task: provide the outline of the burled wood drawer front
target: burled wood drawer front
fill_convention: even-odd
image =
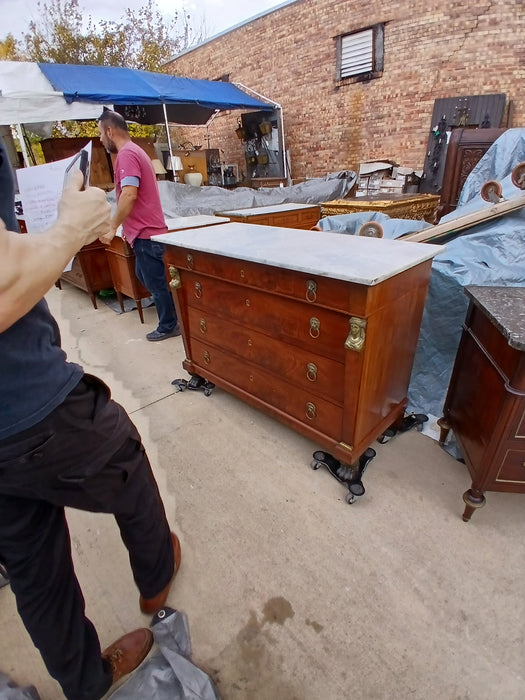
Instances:
[[[367,301],[370,287],[322,276],[316,276],[305,273],[215,255],[168,246],[166,251],[165,258],[168,265],[173,265],[185,277],[187,272],[227,281],[268,292],[305,301],[310,305],[341,311],[350,315],[363,316],[367,313]]]
[[[504,455],[502,463],[495,479],[495,483],[497,487],[501,487],[507,484],[511,487],[513,492],[525,492],[525,445],[523,449],[508,449]]]
[[[260,331],[285,342],[291,342],[315,353],[343,363],[345,359],[344,344],[350,332],[349,319],[343,314],[315,307],[305,303],[222,281],[185,272],[183,280],[183,286],[188,306],[208,311],[217,316]]]
[[[308,392],[293,386],[288,382],[245,360],[224,352],[201,341],[192,339],[192,360],[199,369],[202,376],[213,378],[213,374],[227,381],[273,407],[300,421],[309,427],[339,441],[341,435],[343,411],[341,407],[317,396],[312,392]]]
[[[322,396],[342,405],[344,396],[344,365],[306,350],[289,345],[252,329],[217,317],[206,310],[190,307],[188,311],[189,331],[191,337],[244,359],[313,394]]]

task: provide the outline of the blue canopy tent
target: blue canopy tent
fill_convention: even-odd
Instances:
[[[282,112],[279,105],[259,96],[255,97],[244,91],[239,85],[227,82],[200,80],[121,67],[38,63],[39,68],[55,90],[60,92],[68,104],[79,102],[109,104],[127,120],[145,124],[165,123],[166,127],[170,157],[173,153],[168,123],[183,125],[206,125],[222,110],[244,109],[272,112],[278,110],[282,137],[284,142]],[[283,158],[284,173],[286,165]]]
[[[156,73],[121,67],[38,63],[39,67],[54,89],[61,92],[68,103],[83,102],[110,104],[127,119],[143,124],[161,123],[167,120],[171,123],[183,125],[204,125],[219,111],[240,109],[272,111],[280,106],[271,101],[253,97],[233,83],[192,79],[160,73]]]

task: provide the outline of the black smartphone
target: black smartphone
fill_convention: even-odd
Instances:
[[[69,184],[72,174],[77,171],[83,172],[83,182],[81,190],[84,190],[88,184],[89,180],[89,163],[88,154],[85,149],[81,149],[76,155],[68,166],[65,172],[63,187],[64,188]]]

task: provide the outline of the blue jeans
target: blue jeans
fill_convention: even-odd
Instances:
[[[135,265],[136,274],[139,280],[150,292],[154,300],[159,320],[157,330],[161,333],[170,333],[177,324],[177,317],[172,296],[168,286],[163,257],[165,245],[148,239],[135,239],[133,247],[136,256]]]

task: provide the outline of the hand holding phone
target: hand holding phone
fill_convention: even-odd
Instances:
[[[87,151],[85,149],[81,149],[76,155],[66,169],[64,178],[63,189],[69,185],[73,173],[79,171],[83,174],[83,183],[80,191],[85,190],[89,182],[89,160]]]

